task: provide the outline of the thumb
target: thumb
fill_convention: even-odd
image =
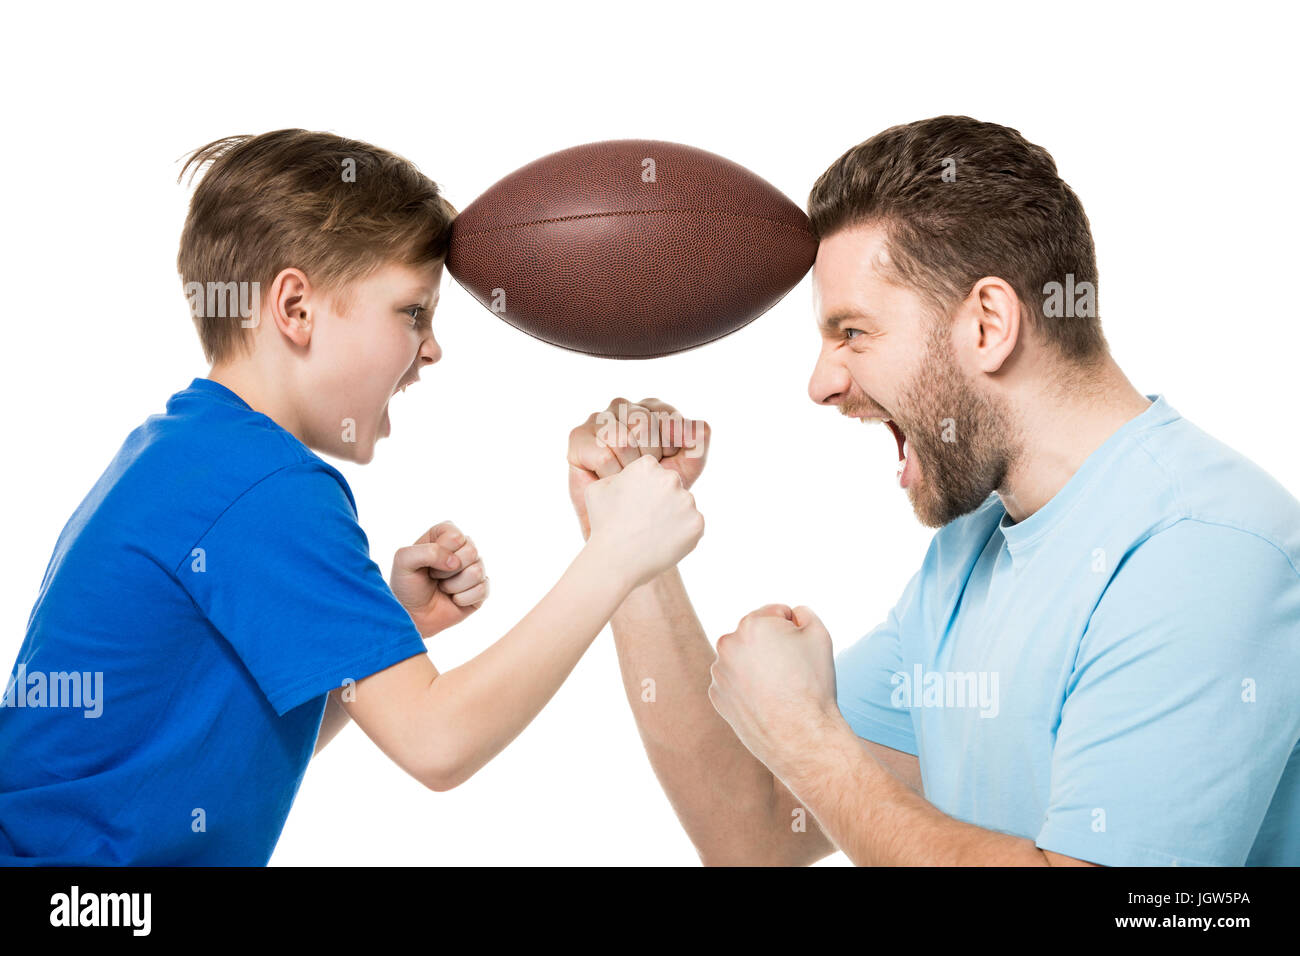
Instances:
[[[460,569],[460,559],[447,547],[434,543],[422,543],[399,549],[395,556],[394,563],[396,568],[404,572],[415,572],[427,568],[432,576],[449,576]]]
[[[796,627],[803,629],[812,623],[821,624],[820,619],[809,607],[801,605],[793,609],[793,614],[792,619]]]

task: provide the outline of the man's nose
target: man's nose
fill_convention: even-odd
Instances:
[[[820,405],[841,405],[850,391],[852,380],[846,367],[832,357],[829,348],[824,347],[819,356],[809,382],[808,393],[813,402]]]

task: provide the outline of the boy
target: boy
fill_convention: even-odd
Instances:
[[[702,519],[676,474],[650,460],[590,486],[587,497],[590,538],[556,585],[519,624],[477,658],[440,676],[421,640],[466,618],[487,598],[488,581],[472,541],[445,521],[396,554],[389,587],[372,561],[345,478],[315,452],[366,464],[389,427],[387,402],[442,356],[430,328],[454,210],[409,161],[368,144],[299,129],[221,140],[195,151],[182,171],[208,169],[192,197],[177,261],[211,372],[170,398],[165,410],[137,428],[65,527],[53,552],[0,713],[0,861],[7,864],[262,865],[268,862],[310,758],[351,718],[399,765],[434,791],[459,785],[515,737],[544,705],[627,594],[688,554],[703,533]]]

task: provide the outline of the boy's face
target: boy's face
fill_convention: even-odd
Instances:
[[[390,432],[388,404],[395,394],[417,380],[422,366],[438,362],[442,352],[432,333],[431,320],[439,298],[443,261],[419,267],[390,263],[347,288],[348,301],[339,312],[331,302],[318,309],[311,336],[310,383],[298,412],[308,446],[341,459],[367,464],[373,457],[375,442]]]

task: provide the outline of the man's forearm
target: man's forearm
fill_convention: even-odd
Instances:
[[[817,820],[823,832],[857,865],[907,865],[930,866],[975,865],[1005,866],[1050,865],[1048,858],[1031,840],[971,825],[946,815],[893,775],[860,745],[851,728],[836,714],[809,728],[799,748],[791,748],[788,762],[772,768]]]
[[[614,614],[611,623],[626,693],[652,767],[682,824],[705,863],[812,862],[833,850],[812,826],[808,832],[793,833],[781,797],[788,796],[769,770],[747,750],[709,701],[710,669],[716,655],[691,605],[678,570],[674,567],[631,593]]]

